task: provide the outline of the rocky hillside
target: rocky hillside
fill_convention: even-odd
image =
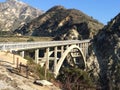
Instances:
[[[4,2],[0,3],[0,31],[9,31],[14,30],[24,24],[27,23],[33,19],[37,17],[43,13],[43,12],[32,7],[20,1],[14,0],[6,0],[6,2]]]
[[[32,21],[32,22],[29,23],[24,25],[25,26],[21,27],[20,28],[15,30],[16,33],[19,33],[23,35],[27,35],[40,36],[52,36],[57,38],[55,39],[82,39],[91,38],[97,33],[99,29],[103,28],[104,25],[100,23],[96,20],[91,17],[90,17],[78,10],[74,9],[67,9],[62,6],[54,6],[45,13]]]
[[[16,61],[13,61],[18,59],[16,58],[19,58],[19,62],[18,63],[20,63],[20,62],[25,65],[27,64],[27,63],[26,59],[25,59],[18,55],[14,55],[14,60],[13,59],[13,54],[12,54],[8,52],[1,52],[0,50],[0,90],[60,90],[60,88],[54,85],[50,86],[51,85],[47,85],[43,86],[35,84],[34,81],[37,79],[29,74],[29,76],[30,77],[26,78],[26,69],[22,67],[21,71],[20,73],[18,68],[17,70],[17,63]]]
[[[1,68],[0,73],[0,90],[62,90],[60,89],[54,85],[50,86],[43,86],[35,84],[34,83],[35,79],[34,79],[30,77],[31,78],[27,78],[23,76],[22,76],[11,71],[13,68],[11,66],[5,65],[0,65],[0,70]]]
[[[119,90],[120,88],[120,14],[119,14],[109,22],[108,25],[103,28],[103,30],[99,31],[99,32],[94,39],[94,48],[96,52],[97,57],[100,67],[101,70],[100,75],[100,80],[104,89],[104,90],[108,89],[109,90]]]

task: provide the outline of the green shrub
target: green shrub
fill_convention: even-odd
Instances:
[[[44,79],[49,80],[54,79],[54,77],[53,73],[51,73],[47,70],[45,70],[45,67],[41,67],[38,63],[37,65],[33,60],[28,60],[28,65],[30,72],[31,72],[35,75],[33,76],[39,77],[39,79],[43,80]],[[45,74],[45,72],[46,72],[46,73]],[[37,77],[37,79],[38,79],[38,78]]]
[[[82,88],[80,87],[85,88],[91,88],[92,87],[93,88],[94,85],[92,81],[87,72],[84,71],[78,68],[64,68],[60,71],[62,71],[58,77],[58,81],[59,79],[63,84],[63,88],[69,90],[78,90]],[[94,90],[96,88],[93,89]]]

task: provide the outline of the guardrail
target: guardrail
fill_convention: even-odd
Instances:
[[[46,41],[40,42],[1,42],[0,45],[0,50],[7,51],[16,50],[14,51],[23,50],[31,49],[40,48],[50,47],[59,46],[68,45],[75,44],[86,43],[90,42],[90,39],[86,39],[88,40],[73,40],[59,41],[50,41],[44,42]]]

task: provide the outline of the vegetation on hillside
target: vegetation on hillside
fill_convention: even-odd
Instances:
[[[79,36],[83,37],[80,39],[85,39],[92,38],[104,25],[102,24],[90,17],[78,10],[74,9],[67,9],[62,6],[54,6],[45,13],[24,26],[17,29],[16,29],[14,33],[19,33],[23,35],[27,35],[40,36],[47,36],[58,37],[59,35],[60,39],[64,39],[68,36],[74,37],[76,33],[81,35]],[[74,26],[76,27],[75,31],[77,32],[72,34],[68,32],[71,32],[71,28],[72,30]],[[67,34],[69,33],[69,35],[66,36],[66,34]]]
[[[63,89],[66,90],[85,90],[83,89],[97,90],[95,89],[99,87],[95,87],[95,85],[87,72],[82,70],[78,68],[62,68],[62,69],[57,79],[61,81],[63,85]]]
[[[29,72],[33,74],[30,76],[32,76],[36,79],[47,80],[52,81],[50,80],[54,80],[54,78],[53,73],[52,73],[48,70],[47,70],[45,66],[43,67],[42,67],[38,64],[35,63],[33,59],[32,61],[32,58],[28,57],[26,57],[28,60],[28,65],[27,63],[29,70]]]

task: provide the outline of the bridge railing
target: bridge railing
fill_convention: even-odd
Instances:
[[[40,42],[7,42],[9,43],[5,42],[1,42],[0,45],[0,50],[9,50],[7,51],[12,50],[17,50],[15,51],[20,50],[31,49],[35,48],[39,48],[52,47],[57,46],[68,45],[75,44],[86,43],[90,42],[90,39],[86,39],[88,40],[80,40],[82,41],[78,40],[73,40],[59,41],[50,41],[44,42],[46,41]]]

